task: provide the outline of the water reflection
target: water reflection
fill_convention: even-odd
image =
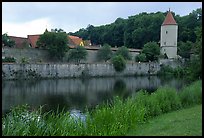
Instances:
[[[158,87],[166,85],[177,88],[180,88],[186,83],[182,80],[175,79],[173,78],[169,78],[165,80],[165,78],[159,78],[156,76],[152,76],[148,77],[121,77],[101,78],[79,79],[66,79],[50,80],[12,81],[2,81],[2,109],[3,113],[8,112],[12,106],[15,106],[25,104],[29,104],[33,109],[37,108],[42,105],[44,106],[44,111],[56,110],[60,110],[65,109],[65,110],[76,109],[84,111],[85,107],[92,108],[101,103],[107,100],[113,99],[114,96],[118,96],[124,98],[126,98],[134,93],[139,90],[144,89],[150,92],[155,91]]]

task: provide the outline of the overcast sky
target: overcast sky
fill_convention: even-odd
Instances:
[[[2,33],[7,33],[12,36],[27,37],[27,35],[38,34],[43,34],[46,28],[50,31],[51,29],[60,28],[67,32],[73,32],[77,31],[82,28],[86,28],[90,24],[96,26],[98,26],[112,23],[119,17],[126,19],[131,16],[144,12],[150,13],[159,11],[164,12],[170,8],[176,15],[184,16],[197,9],[202,7],[202,2],[2,2]]]

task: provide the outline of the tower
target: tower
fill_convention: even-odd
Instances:
[[[160,43],[160,52],[162,55],[166,54],[168,58],[177,58],[177,42],[178,30],[178,26],[172,14],[169,8],[169,10],[162,25],[161,26]]]

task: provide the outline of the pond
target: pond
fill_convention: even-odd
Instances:
[[[84,111],[86,107],[93,108],[97,105],[109,100],[113,99],[114,96],[118,96],[124,98],[126,98],[131,95],[142,89],[144,89],[149,92],[153,92],[159,87],[166,85],[173,87],[177,89],[181,89],[185,84],[185,80],[173,78],[163,78],[156,76],[142,76],[138,77],[114,77],[94,78],[90,78],[84,79],[80,78],[66,79],[55,79],[33,80],[28,80],[2,81],[2,114],[9,112],[11,108],[19,105],[28,104],[32,109],[36,109],[40,106],[44,106],[42,111],[48,111],[52,110],[54,111],[63,109],[68,110],[77,110]]]

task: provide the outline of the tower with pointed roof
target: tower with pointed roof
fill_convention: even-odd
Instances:
[[[175,20],[170,10],[169,8],[169,10],[162,25],[161,26],[160,43],[160,52],[163,56],[164,55],[166,54],[168,58],[177,58],[177,43],[178,29],[178,25]]]

